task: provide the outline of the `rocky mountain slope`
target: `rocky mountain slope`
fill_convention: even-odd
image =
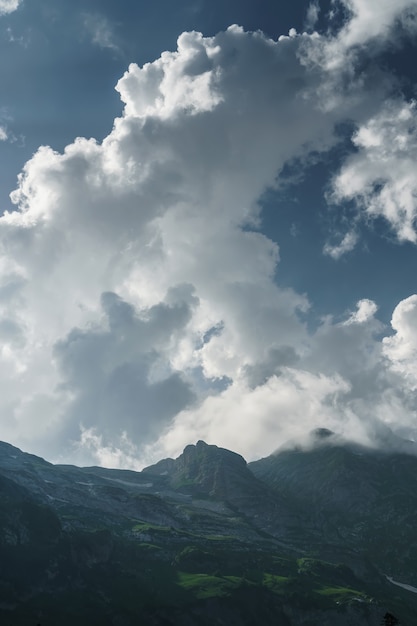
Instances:
[[[364,563],[368,562],[395,579],[405,580],[417,588],[417,545],[413,536],[417,523],[417,458],[414,454],[394,453],[368,449],[341,441],[331,435],[321,433],[311,450],[303,452],[296,448],[283,451],[248,465],[255,476],[281,497],[290,499],[293,508],[304,513],[303,533],[296,533],[292,540],[300,546],[307,545],[312,548],[316,543],[321,554],[329,555],[349,550],[361,556]]]
[[[414,532],[417,509],[417,458],[410,454],[382,454],[341,443],[322,432],[309,452],[295,447],[248,465],[239,454],[200,442],[186,448],[178,459],[166,459],[140,472],[54,465],[0,442],[0,623],[18,626],[65,624],[128,626],[140,624],[190,625],[194,624],[279,625],[380,625],[388,612],[410,626],[417,623],[417,566]]]

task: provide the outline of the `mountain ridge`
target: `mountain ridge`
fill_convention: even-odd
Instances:
[[[417,458],[404,454],[382,455],[343,446],[328,430],[316,434],[320,444],[310,450],[288,449],[248,464],[241,455],[201,441],[186,447],[178,459],[165,459],[141,472],[53,464],[0,442],[0,561],[11,567],[0,572],[0,617],[19,626],[32,614],[42,625],[58,619],[65,625],[57,598],[72,597],[68,625],[76,619],[82,624],[136,625],[138,619],[151,624],[231,623],[248,624],[274,624],[278,615],[282,624],[379,624],[387,611],[399,615],[403,624],[417,623],[417,596],[394,583],[417,586],[416,551],[413,541],[417,510]],[[34,586],[22,572],[31,572],[38,583]]]

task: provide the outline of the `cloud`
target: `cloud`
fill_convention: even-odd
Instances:
[[[83,24],[84,28],[90,37],[91,37],[92,43],[101,48],[112,50],[116,52],[120,52],[120,49],[116,41],[113,25],[109,21],[104,15],[85,13],[83,16]]]
[[[23,0],[0,0],[0,16],[12,13],[13,12],[18,9],[21,4],[22,4]]]
[[[321,423],[329,426],[336,424],[340,432],[340,419],[335,419],[334,406],[339,395],[347,391],[348,385],[338,376],[328,377],[297,369],[286,368],[281,376],[270,376],[265,383],[253,389],[247,386],[244,380],[237,380],[226,390],[217,396],[208,398],[199,409],[180,413],[176,418],[173,424],[147,452],[151,457],[174,456],[189,442],[202,438],[208,442],[239,451],[251,461],[275,450],[290,437],[296,437],[304,434],[319,419]]]
[[[401,448],[403,442],[392,434],[416,439],[415,389],[407,383],[411,373],[415,384],[415,358],[417,325],[413,322],[417,308],[417,295],[399,304],[393,316],[392,326],[397,332],[397,337],[380,339],[388,330],[376,319],[377,305],[369,300],[358,301],[356,311],[348,312],[345,319],[338,321],[328,316],[312,336],[301,357],[297,358],[289,348],[271,353],[263,363],[246,370],[225,390],[215,396],[208,397],[199,407],[180,412],[156,442],[147,447],[144,458],[157,458],[163,456],[176,456],[187,442],[201,438],[239,451],[250,460],[265,455],[282,446],[290,439],[301,440],[314,427],[323,426],[335,431],[348,440],[354,440],[370,447]],[[407,322],[400,313],[406,310],[408,317]],[[416,327],[410,332],[412,324]]]
[[[73,446],[73,457],[76,463],[82,466],[89,464],[93,458],[95,463],[101,466],[109,468],[120,468],[140,471],[144,465],[137,460],[140,452],[138,447],[134,445],[125,431],[119,436],[114,438],[112,442],[105,442],[103,437],[92,428],[88,429],[81,427],[81,435],[78,443]]]
[[[86,329],[72,329],[66,338],[56,343],[53,353],[64,380],[65,387],[71,390],[72,401],[66,412],[72,425],[76,427],[73,437],[77,437],[80,415],[84,428],[91,429],[98,423],[102,433],[111,439],[116,419],[118,429],[128,433],[135,441],[140,442],[156,435],[167,422],[194,400],[191,388],[177,372],[158,371],[158,365],[168,346],[183,329],[191,317],[190,303],[195,305],[189,289],[177,289],[167,296],[171,304],[161,303],[143,311],[140,318],[136,313],[135,308],[113,293],[103,293],[101,297],[102,308],[105,316],[101,323]],[[188,297],[189,303],[181,299],[183,294]]]
[[[363,67],[363,58],[373,59],[389,45],[398,47],[404,37],[414,37],[417,26],[417,5],[416,0],[340,0],[333,0],[331,11],[327,14],[328,22],[328,35],[313,45],[306,46],[306,57],[310,62],[317,63],[329,70],[338,71],[343,71],[346,77],[350,72],[352,78],[356,73],[356,68]],[[314,23],[317,15],[314,2],[308,9],[306,23],[306,27]],[[379,71],[375,64],[374,71]]]
[[[19,330],[20,343],[16,347],[9,338],[4,353],[5,383],[3,437],[24,439],[59,453],[62,439],[76,438],[80,424],[109,440],[123,432],[143,446],[167,420],[197,397],[199,403],[217,386],[216,380],[234,379],[242,369],[263,360],[270,350],[290,341],[296,351],[306,332],[296,312],[308,310],[307,297],[275,285],[274,278],[279,256],[278,246],[254,229],[259,219],[258,198],[287,160],[303,154],[309,145],[325,149],[335,141],[330,117],[303,97],[303,89],[320,83],[320,73],[309,72],[297,57],[300,38],[285,38],[278,43],[235,27],[210,39],[195,33],[182,34],[175,53],[167,53],[141,69],[132,64],[117,86],[126,110],[102,144],[80,137],[61,154],[43,146],[24,167],[17,190],[10,195],[17,208],[0,218],[0,241],[3,263],[0,286],[7,295],[0,303],[0,319],[13,319]],[[157,336],[163,330],[152,317],[159,314],[166,332],[161,346]],[[13,375],[13,386],[6,382]]]
[[[413,295],[398,304],[393,313],[391,324],[394,331],[393,336],[383,338],[383,350],[384,354],[389,360],[394,371],[400,373],[412,390],[417,390],[417,295]]]
[[[320,12],[320,7],[318,1],[314,2],[311,2],[308,7],[305,22],[305,28],[308,30],[314,30],[315,27],[318,21],[319,16]]]
[[[338,204],[348,201],[355,201],[360,209],[369,218],[383,217],[390,225],[400,241],[417,242],[416,224],[417,212],[417,184],[415,176],[415,164],[417,156],[417,116],[415,103],[402,100],[391,100],[386,102],[380,111],[360,126],[353,136],[352,140],[356,150],[345,162],[333,182],[333,201]]]
[[[403,21],[411,22],[411,15],[417,16],[417,3],[413,0],[340,0],[350,14],[348,19],[338,35],[338,40],[346,47],[358,46],[372,42],[378,38],[386,38],[392,35],[394,27]]]
[[[351,231],[346,233],[340,243],[336,245],[331,245],[330,243],[326,243],[323,249],[324,254],[331,256],[335,260],[339,259],[340,257],[354,249],[358,240],[358,236],[355,231]]]
[[[400,437],[416,439],[416,427],[415,392],[410,386],[405,372],[393,366],[393,361],[387,358],[387,348],[390,342],[390,330],[377,319],[377,304],[367,298],[358,302],[355,310],[346,314],[345,319],[336,320],[329,316],[325,319],[312,338],[309,352],[302,363],[308,370],[321,372],[323,376],[332,376],[336,371],[349,388],[339,402],[338,408],[341,414],[334,424],[339,420],[339,427],[334,430],[341,432],[347,437],[372,446],[389,447],[401,447],[401,441],[392,436],[394,432]],[[407,299],[397,305],[396,312],[406,306]],[[394,331],[396,326],[396,314],[394,311],[392,325]]]
[[[373,318],[376,313],[378,308],[375,302],[368,299],[362,299],[357,304],[357,309],[344,323],[344,325],[358,324],[362,324]]]
[[[334,128],[348,117],[360,128],[373,119],[387,85],[364,87],[364,80],[313,61],[330,39],[316,33],[281,37],[276,41],[234,26],[210,38],[195,32],[180,35],[176,52],[165,52],[151,64],[131,65],[116,86],[125,110],[102,143],[79,137],[60,154],[43,145],[25,165],[11,198],[16,208],[0,217],[0,436],[51,458],[65,460],[65,454],[89,462],[134,463],[136,458],[171,452],[198,437],[235,448],[249,455],[266,454],[288,437],[322,424],[368,441],[369,425],[388,420],[386,406],[403,407],[403,427],[411,424],[408,400],[396,392],[392,382],[402,380],[382,353],[382,326],[376,318],[376,304],[364,299],[342,322],[327,317],[313,334],[305,322],[310,306],[309,297],[279,283],[280,246],[257,230],[262,218],[259,199],[268,187],[279,185],[279,175],[287,163],[307,164],[341,140]]]
[[[304,356],[303,365],[310,370],[322,373],[329,376],[336,372],[348,382],[352,393],[358,394],[362,397],[376,385],[379,381],[370,382],[369,377],[379,376],[381,369],[381,346],[380,337],[386,330],[383,324],[376,318],[377,306],[372,300],[365,299],[358,302],[354,311],[348,311],[341,320],[336,320],[331,316],[325,317],[311,339],[308,352]],[[366,391],[365,386],[369,386]]]
[[[7,131],[4,127],[0,126],[0,141],[7,141],[8,137],[8,135]]]

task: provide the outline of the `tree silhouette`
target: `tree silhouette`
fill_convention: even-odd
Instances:
[[[392,614],[388,612],[387,612],[383,618],[382,623],[381,621],[381,626],[396,626],[400,624],[399,620]]]

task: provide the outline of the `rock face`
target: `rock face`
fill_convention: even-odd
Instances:
[[[226,498],[232,495],[235,480],[256,481],[253,474],[248,470],[246,462],[241,456],[228,450],[207,444],[203,441],[198,441],[196,445],[188,445],[177,459],[164,459],[155,465],[144,469],[143,473],[153,476],[165,476],[167,484],[175,488],[180,488],[186,492],[209,496]]]
[[[219,499],[228,500],[235,498],[239,492],[247,493],[247,489],[251,490],[253,483],[259,483],[247,467],[246,461],[240,455],[213,445],[209,445],[202,441],[198,441],[196,445],[188,445],[184,450],[181,456],[176,460],[171,476],[171,484],[184,490]]]
[[[414,539],[417,511],[417,458],[409,454],[381,454],[342,443],[330,431],[320,430],[313,435],[313,448],[308,451],[295,447],[248,465],[240,455],[200,441],[187,447],[178,459],[166,459],[140,472],[54,465],[0,442],[0,624],[62,624],[132,626],[139,623],[182,625],[204,624],[268,625],[379,625],[387,611],[399,617],[402,624],[417,624],[417,594],[393,584],[386,578],[417,588],[417,549]]]
[[[165,468],[163,472],[165,487],[187,495],[195,499],[202,498],[224,503],[229,509],[256,521],[257,528],[278,537],[284,536],[293,516],[292,510],[283,497],[257,478],[249,469],[243,457],[231,451],[198,441],[196,445],[188,445],[176,460],[167,459],[142,471],[150,476],[161,476],[161,467]]]

